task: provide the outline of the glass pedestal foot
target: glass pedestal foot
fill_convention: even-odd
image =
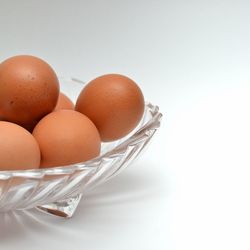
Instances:
[[[79,194],[75,196],[64,200],[63,200],[40,206],[35,207],[40,211],[56,216],[67,218],[68,218],[72,217],[81,199],[82,195],[83,194]]]

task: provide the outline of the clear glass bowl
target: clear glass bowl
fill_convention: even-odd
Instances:
[[[145,106],[145,112],[143,118],[137,128],[126,137],[111,143],[103,143],[102,146],[101,156],[89,161],[77,164],[67,166],[34,170],[10,171],[0,171],[0,212],[12,210],[21,210],[35,207],[44,212],[58,216],[65,217],[71,217],[73,214],[83,194],[92,188],[108,180],[118,174],[138,156],[151,139],[160,125],[161,115],[157,106],[147,103]],[[75,100],[80,91],[83,87],[85,83],[73,78],[60,78],[61,90],[74,100]]]

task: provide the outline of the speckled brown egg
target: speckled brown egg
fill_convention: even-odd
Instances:
[[[26,130],[20,126],[16,124],[4,121],[0,121],[0,170],[16,170],[35,169],[39,167],[40,163],[40,152],[39,147],[36,141],[32,135]]]
[[[43,60],[33,56],[21,55],[9,58],[0,64],[0,113],[4,120],[10,121],[21,125],[33,123],[35,120],[39,120],[54,109],[56,105],[59,93],[59,83],[56,75],[53,69]]]
[[[142,92],[136,83],[131,79],[125,76],[117,74],[108,74],[99,77],[89,82],[81,92],[77,100],[76,106],[76,110],[89,117],[93,121],[100,133],[102,141],[106,142],[115,140],[123,137],[134,129],[141,119],[144,111],[144,98]]]
[[[89,160],[99,155],[101,144],[100,137],[97,129],[93,123],[89,118],[82,114],[73,110],[58,110],[47,115],[37,124],[33,131],[33,135],[38,142],[41,152],[41,168],[47,167],[62,166],[72,164]]]
[[[68,96],[67,97],[64,93],[60,92],[58,99],[57,104],[54,110],[54,111],[62,109],[74,110],[74,105],[73,103]]]

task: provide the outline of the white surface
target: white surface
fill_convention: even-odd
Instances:
[[[119,249],[154,250],[191,249],[250,249],[250,214],[249,190],[250,164],[249,156],[250,142],[250,29],[249,1],[163,1],[47,1],[0,1],[0,59],[2,60],[12,55],[25,53],[37,55],[48,61],[59,74],[69,75],[88,80],[104,73],[117,72],[128,75],[136,80],[143,90],[147,100],[159,105],[164,115],[162,126],[157,136],[144,155],[128,169],[116,178],[92,191],[82,202],[74,217],[69,220],[62,220],[34,212],[0,215],[0,249],[89,249]]]

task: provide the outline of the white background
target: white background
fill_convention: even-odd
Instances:
[[[250,2],[241,0],[177,1],[171,0],[104,1],[90,0],[76,1],[56,0],[32,1],[28,0],[18,1],[0,0],[0,60],[18,54],[31,54],[41,57],[50,63],[59,75],[73,76],[88,81],[95,77],[105,73],[116,72],[130,76],[141,86],[146,99],[159,106],[164,115],[161,128],[145,154],[121,174],[109,182],[91,191],[81,203],[74,217],[69,220],[58,219],[34,211],[5,214],[0,214],[0,249],[17,250],[36,249],[100,249],[119,250],[226,249],[250,249],[250,204],[249,200],[250,182],[250,33]]]

